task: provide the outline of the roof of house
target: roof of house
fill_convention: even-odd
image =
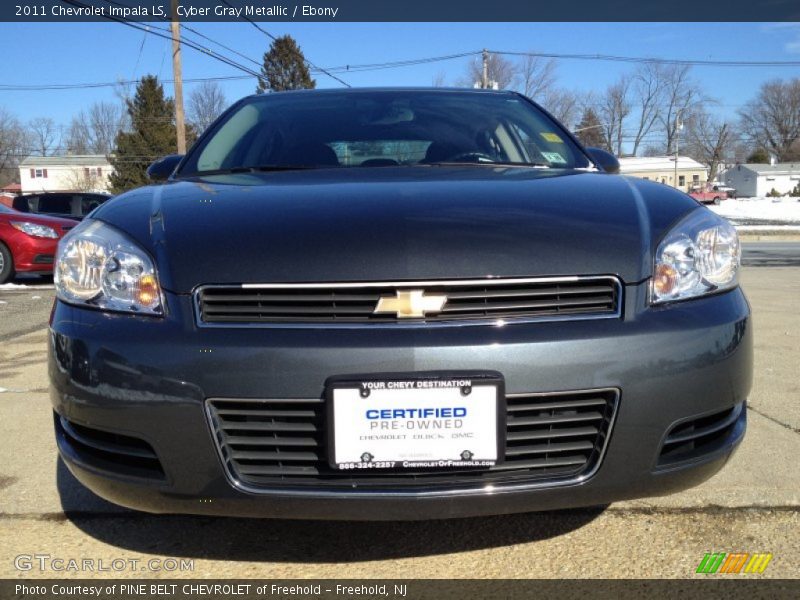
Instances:
[[[105,155],[66,155],[62,156],[29,156],[22,160],[20,164],[21,167],[44,167],[65,166],[69,167],[76,166],[102,166],[110,164]]]
[[[5,192],[9,192],[13,193],[21,191],[21,183],[10,183],[1,187],[0,191]]]
[[[760,175],[762,174],[767,175],[771,174],[775,175],[780,174],[800,174],[800,163],[778,163],[772,164],[750,163],[743,163],[739,165],[735,165],[730,169],[735,169],[740,166],[743,167]]]
[[[625,157],[619,158],[620,168],[621,172],[626,173],[653,171],[670,171],[675,169],[675,156],[657,156],[655,157]],[[707,167],[693,159],[685,156],[678,156],[678,170],[706,170]]]

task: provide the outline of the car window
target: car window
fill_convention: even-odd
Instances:
[[[570,168],[591,166],[588,159],[561,127],[529,101],[515,94],[448,91],[397,91],[327,92],[268,94],[247,99],[223,118],[190,153],[178,175],[266,167],[306,168],[341,167],[417,166],[441,163],[505,163]]]
[[[48,194],[38,198],[38,206],[34,209],[31,205],[32,210],[42,213],[71,215],[73,214],[73,196],[66,194]]]
[[[99,206],[108,199],[106,196],[95,194],[86,194],[80,196],[80,216],[84,216],[86,215]]]

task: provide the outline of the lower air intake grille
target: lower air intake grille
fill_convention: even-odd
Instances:
[[[464,487],[481,483],[509,483],[540,480],[544,483],[568,481],[593,473],[599,466],[610,432],[619,399],[618,390],[589,391],[537,394],[515,394],[507,397],[507,439],[504,462],[492,468],[449,471],[426,470],[379,472],[372,471],[368,476],[333,469],[328,465],[325,414],[325,404],[322,399],[304,400],[211,399],[207,401],[208,413],[216,441],[226,468],[233,479],[248,487],[257,488],[293,487],[358,488],[365,489],[431,487],[445,488]]]
[[[713,452],[718,449],[725,446],[739,424],[741,419],[745,419],[745,403],[740,403],[729,409],[705,416],[684,421],[674,426],[669,432],[666,437],[659,457],[658,466],[663,467],[694,459]]]
[[[203,286],[196,292],[195,299],[199,324],[235,325],[260,324],[313,324],[326,325],[408,323],[436,323],[450,321],[511,319],[516,318],[603,318],[619,316],[621,304],[621,284],[614,276],[524,279],[500,279],[389,283],[308,284],[279,284],[224,286]],[[394,311],[402,307],[409,311],[402,318]],[[386,309],[376,313],[380,301]]]
[[[56,433],[60,441],[66,444],[74,458],[94,468],[113,473],[145,478],[164,479],[165,475],[160,462],[152,447],[141,439],[92,428],[72,422],[54,413]]]

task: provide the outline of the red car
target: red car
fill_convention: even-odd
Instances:
[[[58,242],[67,232],[78,224],[74,220],[28,214],[16,211],[0,204],[0,285],[20,272],[51,273],[53,269],[53,261]]]

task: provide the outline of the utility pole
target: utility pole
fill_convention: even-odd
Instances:
[[[481,89],[489,89],[489,52],[487,49],[483,49],[482,54],[482,72]]]
[[[177,12],[178,0],[172,0],[171,25],[173,58],[174,100],[177,137],[177,148],[178,154],[186,154],[186,136],[183,97],[182,72],[180,38],[180,26]]]
[[[678,170],[679,148],[679,140],[680,130],[682,127],[680,120],[681,111],[679,109],[676,114],[675,123],[675,159],[674,174],[673,187],[678,188]]]

